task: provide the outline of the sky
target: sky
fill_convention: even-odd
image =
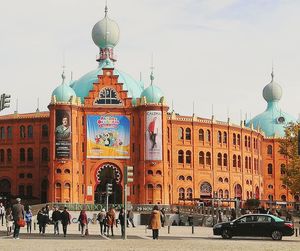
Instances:
[[[108,16],[117,22],[120,28],[120,40],[115,50],[118,60],[115,66],[138,80],[141,72],[146,87],[150,84],[149,80],[152,53],[154,58],[154,84],[161,88],[166,97],[168,105],[181,115],[193,115],[193,102],[196,116],[210,118],[213,113],[217,120],[226,121],[228,116],[236,124],[247,115],[248,119],[266,110],[266,103],[262,96],[263,87],[271,81],[272,63],[274,67],[275,81],[283,87],[283,94],[280,104],[281,109],[297,118],[300,111],[299,87],[300,49],[300,1],[294,0],[128,0],[108,0]],[[68,81],[72,71],[74,80],[97,67],[96,57],[98,50],[91,38],[91,31],[95,23],[104,17],[105,0],[53,0],[49,1],[31,0],[22,1],[12,0],[8,1],[0,0],[0,93],[11,94],[11,108],[3,110],[1,114],[14,113],[18,99],[18,113],[35,112],[38,98],[40,110],[45,111],[50,101],[52,92],[61,82],[62,64],[66,66],[66,74]]]

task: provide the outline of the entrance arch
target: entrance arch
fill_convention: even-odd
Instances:
[[[203,182],[200,186],[200,197],[201,199],[205,199],[212,198],[212,188],[211,184],[207,182]]]
[[[242,200],[242,188],[240,184],[236,184],[234,188],[235,199],[236,198],[240,200]]]
[[[10,181],[6,179],[2,179],[1,181],[0,179],[0,196],[6,199],[10,199],[11,197],[11,185]]]
[[[102,204],[106,203],[106,184],[111,182],[112,186],[112,193],[109,197],[109,204],[122,204],[122,193],[123,189],[121,185],[122,175],[120,169],[116,166],[113,164],[107,163],[98,168],[96,172],[96,177],[98,185],[95,188],[94,194],[94,198],[95,204]]]

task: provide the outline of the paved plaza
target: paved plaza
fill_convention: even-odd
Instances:
[[[266,238],[252,239],[254,238],[234,238],[231,240],[224,240],[212,234],[212,228],[199,227],[195,227],[193,235],[192,232],[192,227],[172,226],[169,235],[167,227],[161,229],[159,240],[152,240],[151,235],[151,230],[146,230],[144,226],[139,226],[135,228],[128,228],[128,240],[123,240],[120,236],[120,227],[115,229],[115,237],[99,236],[99,225],[90,224],[89,229],[90,235],[85,237],[81,237],[76,223],[69,226],[68,236],[64,239],[63,235],[53,236],[53,225],[48,226],[45,235],[39,235],[37,229],[31,234],[27,234],[25,228],[21,228],[20,240],[15,240],[10,236],[6,236],[4,227],[0,227],[0,251],[20,250],[25,251],[30,250],[63,250],[67,251],[100,250],[154,250],[158,251],[165,250],[241,250],[299,250],[300,244],[300,237],[284,237],[282,241],[276,241]]]

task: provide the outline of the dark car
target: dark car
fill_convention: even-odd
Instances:
[[[272,215],[266,214],[248,214],[230,222],[226,222],[217,224],[213,227],[213,231],[214,235],[221,235],[225,239],[229,239],[235,236],[240,236],[263,237],[272,237],[273,240],[281,240],[283,236],[292,236],[294,233],[294,227],[291,222],[287,222],[282,219]]]

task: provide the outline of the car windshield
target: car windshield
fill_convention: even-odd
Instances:
[[[273,215],[269,215],[276,221],[274,222],[284,222],[284,220],[280,218]]]

